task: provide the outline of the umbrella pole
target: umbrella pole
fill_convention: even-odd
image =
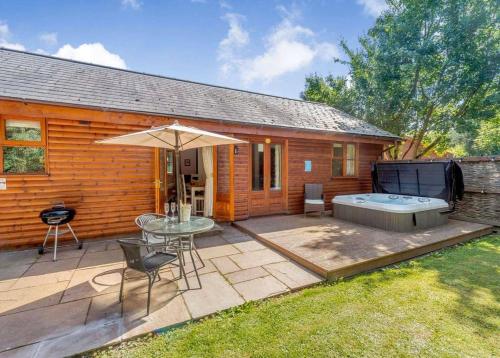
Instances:
[[[180,222],[180,215],[181,209],[180,205],[181,199],[180,201],[181,193],[180,171],[180,161],[179,140],[179,134],[177,130],[175,130],[175,158],[176,166],[175,164],[176,182],[176,205],[178,213],[178,222]]]

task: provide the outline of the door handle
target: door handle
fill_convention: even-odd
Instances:
[[[155,180],[153,183],[156,189],[159,189],[160,188],[162,183],[164,183],[160,180]]]

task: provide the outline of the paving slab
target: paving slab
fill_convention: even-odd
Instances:
[[[58,247],[57,252],[57,260],[60,260],[72,258],[78,258],[84,255],[86,251],[84,250],[86,249],[79,249],[75,246],[67,247],[62,246],[64,247]],[[37,261],[38,262],[42,262],[53,261],[53,253],[52,251],[48,251],[43,255],[41,255]]]
[[[191,317],[181,295],[176,295],[170,299],[167,303],[162,302],[160,306],[156,307],[158,301],[152,302],[152,307],[150,315],[146,317],[142,317],[134,320],[125,320],[123,328],[123,333],[120,339],[127,339],[166,327],[188,321]],[[139,298],[144,301],[145,296]]]
[[[261,299],[265,298],[288,291],[288,287],[271,275],[266,276],[258,278],[251,280],[238,283],[234,284],[234,288],[248,301]]]
[[[215,266],[216,266],[220,273],[225,274],[236,271],[240,270],[240,267],[236,265],[234,261],[233,261],[229,258],[225,256],[221,257],[211,259],[211,260]]]
[[[266,246],[259,242],[255,240],[249,240],[251,241],[238,242],[233,244],[233,246],[237,248],[239,251],[244,252],[248,252],[261,250],[266,249]]]
[[[38,343],[37,343],[25,346],[2,352],[0,352],[0,358],[30,358],[34,357],[38,349],[40,344]]]
[[[16,289],[44,285],[50,283],[55,283],[65,281],[69,281],[80,260],[79,258],[71,258],[69,259],[59,260],[55,262],[38,262],[33,264],[17,281],[13,286],[12,289]]]
[[[93,297],[91,302],[90,307],[86,320],[86,324],[100,324],[104,325],[110,322],[121,321],[122,305],[119,301],[119,296],[118,292],[114,292]]]
[[[316,274],[311,271],[307,270],[295,263],[288,261],[284,262],[280,262],[267,265],[264,265],[264,268],[275,277],[282,282],[292,289],[297,289],[309,286],[322,281],[323,280],[320,276]]]
[[[66,280],[62,282],[50,283],[38,286],[28,287],[12,290],[0,292],[0,315],[11,314],[16,312],[25,311],[36,308],[49,306],[58,304],[68,283]]]
[[[147,285],[145,289],[136,290],[126,292],[123,299],[123,315],[125,322],[130,322],[139,319],[145,319],[147,311]],[[165,306],[169,304],[171,300],[180,294],[178,288],[177,282],[172,282],[165,280],[160,280],[162,281],[155,282],[151,291],[151,299],[150,314],[162,309]]]
[[[119,342],[123,331],[122,323],[113,323],[105,325],[95,325],[91,324],[82,326],[68,334],[60,337],[42,342],[35,357],[49,357],[53,358],[66,357],[89,350],[98,348],[102,346]]]
[[[123,264],[112,264],[114,265],[99,266],[92,268],[79,269],[75,270],[62,299],[62,302],[66,302],[112,292],[117,292],[119,290],[123,268]]]
[[[225,245],[214,246],[212,247],[199,248],[198,251],[201,257],[205,260],[205,259],[209,259],[217,257],[226,256],[236,254],[241,252],[238,250],[232,245],[226,243]]]
[[[36,250],[21,250],[19,251],[12,251],[0,252],[0,268],[10,267],[19,265],[23,265],[32,264],[38,260],[39,256]]]
[[[200,289],[184,291],[182,294],[192,318],[198,318],[210,314],[235,306],[245,303],[243,299],[225,279],[217,272],[213,272],[200,276],[203,288]],[[186,288],[183,279],[178,283],[183,291]]]
[[[110,250],[95,252],[87,252],[83,255],[79,264],[77,268],[82,268],[96,266],[108,265],[120,263],[124,262],[124,258],[123,253],[121,249],[116,249],[114,250]]]
[[[243,269],[251,268],[277,262],[286,261],[288,260],[285,257],[270,249],[264,249],[262,250],[242,253],[229,256],[237,265]]]
[[[240,282],[247,281],[257,278],[262,277],[269,275],[269,272],[268,272],[261,267],[259,266],[260,267],[256,267],[238,271],[230,273],[226,275],[225,276],[228,281],[232,284],[235,284]]]
[[[0,336],[0,351],[15,348],[64,335],[78,328],[84,324],[89,307],[90,299],[84,299],[77,301],[31,310],[2,316],[0,316],[0,327],[8,327],[8,329],[2,329],[2,333]]]

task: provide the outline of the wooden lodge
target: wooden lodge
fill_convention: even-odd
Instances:
[[[256,216],[275,214],[295,214],[303,212],[304,183],[322,183],[328,210],[333,195],[371,191],[370,162],[381,158],[385,146],[393,144],[397,137],[331,107],[319,104],[105,67],[0,48],[0,248],[41,244],[47,229],[38,216],[41,210],[61,201],[77,210],[72,226],[80,238],[90,238],[138,231],[133,218],[145,212],[163,212],[163,202],[174,194],[172,169],[174,165],[192,166],[194,171],[201,167],[198,151],[191,159],[181,158],[181,163],[173,163],[173,156],[167,151],[140,147],[99,145],[96,140],[171,123],[176,119],[182,124],[241,138],[250,143],[217,147],[212,150],[214,187],[213,216],[220,221],[237,221]]]

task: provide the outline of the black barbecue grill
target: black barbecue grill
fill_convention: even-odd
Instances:
[[[58,238],[64,234],[70,232],[78,245],[78,249],[82,249],[82,243],[78,239],[69,223],[72,221],[76,214],[76,210],[72,208],[67,207],[63,204],[57,204],[51,208],[41,211],[39,215],[40,218],[45,224],[50,225],[42,246],[40,246],[38,250],[39,254],[44,254],[49,236],[54,236],[53,260],[56,261]],[[59,225],[66,225],[67,229],[59,229]]]

